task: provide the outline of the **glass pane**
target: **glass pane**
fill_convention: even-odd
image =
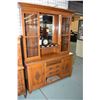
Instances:
[[[67,36],[63,36],[62,38],[62,42],[61,51],[67,51],[68,49],[68,37]]]
[[[67,34],[69,31],[69,24],[70,18],[68,17],[63,17],[62,20],[62,34],[67,35]]]
[[[37,14],[24,14],[25,28],[25,35],[28,36],[37,36],[38,34],[38,21]]]
[[[61,43],[61,51],[67,51],[68,49],[68,45],[69,35],[68,37],[69,31],[70,21],[70,17],[62,17],[62,30],[61,35],[62,33],[62,37],[61,40],[62,38]]]
[[[52,44],[52,40],[53,28],[53,15],[49,15],[41,14],[40,17],[40,34],[41,40],[46,39],[44,38],[48,39],[50,45],[51,42]]]
[[[38,55],[38,37],[33,37],[35,38],[27,38],[26,40],[27,48],[26,46],[27,50],[27,57],[39,56]]]

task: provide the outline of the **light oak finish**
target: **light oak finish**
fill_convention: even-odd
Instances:
[[[69,55],[71,54],[62,55],[64,54],[59,54],[55,55],[50,55],[47,57],[48,56],[44,56],[41,60],[37,60],[33,62],[28,63],[26,64],[27,68],[28,84],[28,89],[31,94],[32,90],[34,90],[44,86],[48,84],[47,82],[47,78],[52,76],[57,75],[61,78],[59,79],[65,78],[67,76],[71,76],[72,72],[72,64],[73,54]]]
[[[29,13],[38,12],[48,14],[55,14],[60,15],[71,16],[73,13],[73,11],[69,10],[71,11],[67,10],[63,10],[65,9],[51,7],[40,5],[35,4],[23,3],[22,4],[20,1],[19,6],[21,9],[22,10],[24,11],[22,12]]]
[[[54,26],[53,39],[52,37],[53,43],[58,43],[58,36],[59,24],[59,16],[58,15],[54,15]]]
[[[18,68],[18,95],[23,95],[21,94],[25,95],[25,85],[24,74],[24,70],[22,65],[22,69],[21,70],[21,65],[19,70]]]
[[[20,41],[21,37],[18,37],[17,44],[17,55],[18,59],[17,57],[18,61],[18,65],[22,65],[22,54],[21,49],[21,45]]]
[[[53,79],[49,84],[48,80],[52,79],[56,76],[60,79],[64,78],[68,76],[71,76],[72,72],[72,66],[73,58],[73,54],[70,53],[70,27],[71,17],[73,13],[72,11],[62,9],[51,7],[39,5],[24,3],[19,3],[20,12],[22,17],[22,26],[23,42],[23,46],[24,60],[23,58],[24,64],[24,68],[26,69],[27,85],[28,88],[27,88],[30,93],[34,90],[47,85],[54,82]],[[44,14],[48,15],[52,15],[53,17],[53,28],[52,39],[53,43],[57,43],[57,46],[47,47],[40,47],[39,40],[40,42],[40,16]],[[67,23],[67,18],[69,18],[68,21]],[[30,54],[31,56],[28,55]],[[28,50],[29,48],[29,52]],[[63,39],[64,38],[66,39]]]
[[[41,56],[50,55],[54,53],[55,53],[55,54],[60,52],[60,46],[55,46],[53,47],[45,47],[40,49],[41,55]]]
[[[60,51],[61,49],[61,45],[62,37],[61,39],[62,30],[61,32],[62,28],[62,19],[63,17],[67,17],[68,16],[71,20],[71,17],[73,13],[72,11],[62,9],[51,7],[39,5],[24,3],[19,3],[20,12],[22,17],[22,22],[21,20],[22,24],[22,27],[23,41],[24,54],[24,58],[25,62],[35,61],[34,60],[36,59],[40,59],[40,48],[39,44],[40,32],[40,17],[38,17],[42,14],[50,14],[54,16],[54,25],[53,38],[52,38],[54,43],[58,43],[59,47],[60,45]],[[38,32],[38,55],[36,56],[28,57],[27,52],[26,36],[25,27],[25,19],[24,14],[32,14],[31,16],[33,15],[37,15],[37,19],[38,23],[37,22],[38,26],[38,30],[37,28]],[[69,48],[70,34],[70,29],[68,33],[69,36],[67,41],[69,42],[66,44],[68,48],[67,52],[68,50],[69,52]],[[27,36],[27,38],[31,37],[35,37],[33,36]],[[70,25],[70,22],[69,23]]]
[[[29,92],[32,92],[32,90],[42,87],[44,84],[44,65],[41,63],[38,63],[34,64],[28,64],[27,67],[28,83],[28,88]]]
[[[17,77],[18,75],[18,87],[17,85],[18,89],[18,95],[22,95],[22,94],[26,96],[25,82],[24,71],[24,67],[22,61],[22,55],[21,42],[21,36],[19,36],[17,42],[17,47],[18,51],[17,52],[18,56],[17,54],[18,60],[18,68],[17,73],[18,71],[17,75],[18,73]]]

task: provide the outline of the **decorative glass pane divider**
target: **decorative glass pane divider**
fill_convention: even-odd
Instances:
[[[66,16],[62,16],[62,30],[61,34],[62,38],[61,36],[61,42],[62,46],[61,47],[61,51],[68,51],[68,46],[69,38],[71,37],[68,36],[69,32],[70,18],[69,16],[65,17]]]
[[[62,44],[61,51],[67,51],[68,49],[68,37],[66,36],[62,36]]]
[[[27,47],[26,51],[27,49],[27,57],[39,56],[38,55],[38,37],[34,37],[30,38],[26,38],[26,43]]]
[[[38,53],[39,49],[39,43],[38,38],[39,40],[38,29],[39,26],[37,25],[39,24],[38,17],[38,13],[34,12],[32,13],[24,13],[24,18],[25,32],[25,38],[24,36],[25,40],[26,46],[26,51],[27,55],[26,53],[27,57],[26,55],[27,58],[32,57],[40,56],[39,55],[39,51]]]
[[[69,31],[69,23],[70,25],[69,21],[70,23],[70,18],[66,17],[62,17],[62,34],[66,34],[66,36]]]
[[[29,36],[37,36],[38,34],[38,29],[37,31],[38,25],[38,18],[37,14],[24,14],[25,19],[24,17],[25,25],[25,32],[26,34],[24,35]]]

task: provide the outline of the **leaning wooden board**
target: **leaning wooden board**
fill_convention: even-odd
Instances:
[[[22,61],[22,51],[21,46],[22,48],[21,43],[21,38],[23,37],[19,36],[17,42],[17,48],[18,52],[17,50],[18,57],[17,55],[18,59],[18,67],[17,71],[18,81],[18,86],[17,84],[18,90],[18,95],[26,95],[25,81],[24,68]]]

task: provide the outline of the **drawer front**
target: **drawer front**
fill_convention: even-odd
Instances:
[[[61,63],[61,59],[53,59],[55,60],[51,60],[47,62],[46,63],[47,68],[49,66],[51,66],[56,64],[60,64]]]
[[[53,65],[46,68],[46,75],[47,77],[55,75],[60,73],[62,68],[61,66],[61,62],[60,64]]]
[[[56,70],[48,72],[46,75],[46,77],[54,76],[55,75],[59,74],[61,70],[60,69],[56,69]]]
[[[46,73],[51,72],[56,70],[61,69],[61,63],[59,64],[54,65],[47,67],[46,68]]]
[[[58,59],[54,59],[47,62],[46,63],[46,68],[45,73],[46,71],[46,77],[48,77],[56,75],[60,73],[62,68],[61,65],[62,61],[59,57]]]

